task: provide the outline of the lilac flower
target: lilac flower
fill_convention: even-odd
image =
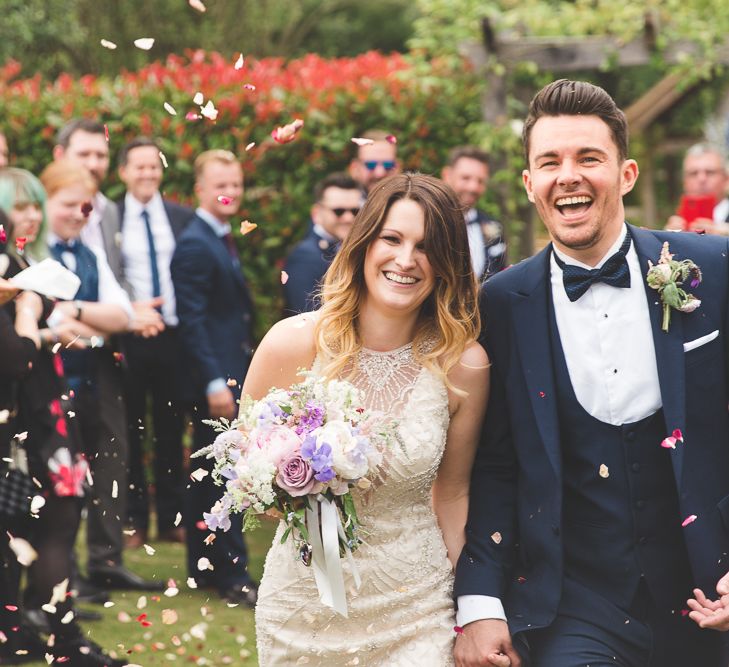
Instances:
[[[316,444],[317,438],[311,435],[305,439],[301,449],[301,455],[310,462],[311,467],[315,473],[315,479],[321,482],[325,482],[329,481],[335,477],[335,473],[332,467],[333,463],[331,446],[326,443],[322,443],[318,448]]]
[[[296,429],[297,434],[309,433],[322,425],[324,420],[324,411],[322,407],[311,401],[307,401],[304,414],[299,418],[299,424]]]
[[[219,528],[226,532],[231,528],[230,513],[231,509],[230,502],[224,498],[217,501],[211,509],[210,513],[203,512],[203,518],[208,528],[213,531]]]

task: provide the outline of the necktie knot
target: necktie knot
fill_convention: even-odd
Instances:
[[[70,252],[75,255],[79,253],[78,252],[79,244],[74,241],[66,241],[60,240],[55,243],[55,248],[61,253],[66,252]]]
[[[599,269],[587,269],[566,263],[554,253],[555,261],[562,270],[563,274],[563,284],[568,297],[571,302],[577,301],[593,284],[601,282],[614,287],[623,288],[630,288],[630,270],[625,256],[630,248],[631,238],[629,231],[619,250],[609,258]]]

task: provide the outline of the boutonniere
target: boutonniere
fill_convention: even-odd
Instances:
[[[672,308],[685,313],[694,311],[701,305],[701,301],[693,295],[686,292],[682,287],[683,283],[690,278],[690,288],[698,287],[702,279],[702,275],[698,266],[690,258],[679,261],[673,259],[673,255],[669,251],[669,243],[665,242],[662,248],[659,260],[656,265],[649,261],[649,269],[647,273],[647,282],[650,287],[658,291],[662,304],[663,311],[662,330],[667,332],[669,328],[671,312]]]

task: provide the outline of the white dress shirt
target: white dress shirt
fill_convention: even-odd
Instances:
[[[474,272],[477,277],[481,277],[485,269],[487,259],[484,244],[484,235],[480,225],[476,221],[478,214],[476,208],[471,208],[466,212],[465,217],[471,259]]]
[[[600,283],[594,283],[580,299],[570,302],[564,289],[562,271],[552,254],[550,261],[552,299],[560,338],[571,382],[578,401],[587,412],[600,421],[614,425],[636,422],[655,413],[662,405],[649,308],[644,285],[647,266],[642,268],[633,244],[625,256],[630,270],[630,288],[619,288]],[[480,619],[506,619],[500,599],[489,596],[471,595],[458,597],[457,623],[461,626]],[[588,269],[601,267],[622,245],[628,230],[624,227],[619,237],[595,267],[589,267],[553,247],[553,251],[565,263]]]
[[[729,222],[726,221],[729,217],[729,198],[724,198],[714,207],[713,214],[713,219],[715,223],[725,229],[729,228]]]
[[[93,247],[89,247],[96,257],[98,273],[98,303],[114,304],[121,306],[131,322],[134,313],[128,296],[116,279],[106,259],[104,251]],[[76,259],[73,253],[66,251],[62,253],[63,262],[69,270],[76,271]],[[45,238],[49,249],[62,240],[50,230]],[[58,311],[54,311],[48,321],[49,325],[54,326],[61,320],[52,320]]]
[[[155,249],[160,286],[160,295],[163,300],[161,312],[165,323],[169,326],[176,326],[178,322],[176,311],[175,295],[171,277],[170,264],[176,243],[169,220],[166,213],[161,195],[157,192],[145,206],[129,193],[126,194],[121,247],[125,277],[132,289],[135,301],[145,301],[153,298],[152,276],[147,231],[142,215],[143,209],[148,212]]]
[[[105,253],[105,249],[101,226],[101,219],[107,205],[113,205],[108,198],[99,191],[97,191],[92,200],[92,208],[87,221],[81,231],[80,237],[83,243],[88,247]]]

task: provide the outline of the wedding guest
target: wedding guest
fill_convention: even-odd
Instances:
[[[468,234],[470,251],[474,272],[480,282],[506,267],[506,245],[503,238],[503,225],[475,207],[479,200],[486,192],[490,175],[489,158],[487,153],[476,147],[470,146],[461,146],[453,149],[449,155],[447,165],[442,171],[442,177],[455,191],[463,208]]]
[[[240,207],[243,195],[243,171],[235,155],[225,150],[210,150],[199,155],[195,161],[195,192],[199,203],[195,216],[178,240],[171,263],[171,271],[175,292],[180,335],[186,360],[182,368],[188,375],[180,384],[192,407],[195,450],[213,442],[216,435],[212,428],[202,423],[204,419],[233,418],[251,353],[252,333],[252,303],[242,270],[230,222]],[[200,585],[216,587],[223,599],[253,607],[256,600],[256,587],[247,571],[247,554],[240,516],[234,519],[231,530],[218,534],[211,544],[205,545],[206,529],[201,515],[210,510],[219,492],[209,474],[200,480],[190,482],[183,514],[186,528],[188,572]],[[200,571],[197,563],[202,556],[209,558],[212,569]],[[211,460],[197,459],[203,469],[212,470]]]
[[[716,203],[711,218],[703,218],[692,221],[691,230],[716,235],[729,236],[729,172],[724,152],[719,147],[706,143],[698,143],[689,148],[683,162],[683,194],[690,196],[711,196]],[[687,222],[679,215],[672,215],[668,220],[665,229],[674,230],[684,230]]]
[[[365,192],[369,192],[374,185],[385,178],[400,172],[400,165],[397,158],[397,144],[387,132],[380,130],[369,130],[360,137],[367,142],[362,145],[358,145],[356,155],[350,163],[349,168],[350,175],[362,187]]]
[[[345,173],[333,173],[321,180],[314,188],[314,204],[311,209],[311,217],[313,225],[305,237],[296,245],[288,256],[284,268],[289,277],[284,286],[287,312],[294,313],[309,311],[317,307],[316,295],[322,279],[342,242],[346,237],[362,204],[362,193],[356,182]]]
[[[40,178],[48,194],[47,207],[49,226],[47,241],[52,256],[81,279],[81,285],[74,301],[59,303],[53,313],[51,324],[70,318],[95,329],[101,335],[89,338],[89,349],[62,352],[67,381],[74,392],[74,410],[81,434],[82,448],[90,464],[93,482],[91,502],[87,503],[88,519],[88,569],[90,581],[101,588],[118,588],[164,590],[164,582],[146,581],[122,565],[124,506],[120,499],[120,490],[126,486],[126,450],[116,450],[117,443],[105,440],[100,421],[100,396],[98,368],[103,364],[113,365],[113,354],[106,346],[106,336],[126,330],[132,315],[132,307],[127,295],[115,279],[103,253],[88,247],[79,238],[85,222],[84,205],[94,195],[96,184],[87,169],[66,160],[57,160],[46,167]]]
[[[180,370],[184,364],[177,327],[178,321],[170,264],[177,240],[195,213],[191,209],[162,198],[160,191],[163,175],[159,146],[151,138],[139,137],[124,145],[118,155],[118,173],[127,190],[118,207],[121,229],[122,264],[130,295],[134,302],[159,302],[165,329],[155,337],[126,336],[125,351],[127,366],[125,391],[129,434],[129,484],[127,520],[135,532],[125,540],[128,547],[140,547],[148,541],[150,505],[142,447],[143,437],[150,437],[150,430],[145,427],[147,407],[151,403],[152,433],[151,463],[154,473],[154,500],[157,522],[157,538],[163,541],[184,542],[184,529],[176,518],[182,505],[185,482],[183,472],[183,415],[178,399]]]

